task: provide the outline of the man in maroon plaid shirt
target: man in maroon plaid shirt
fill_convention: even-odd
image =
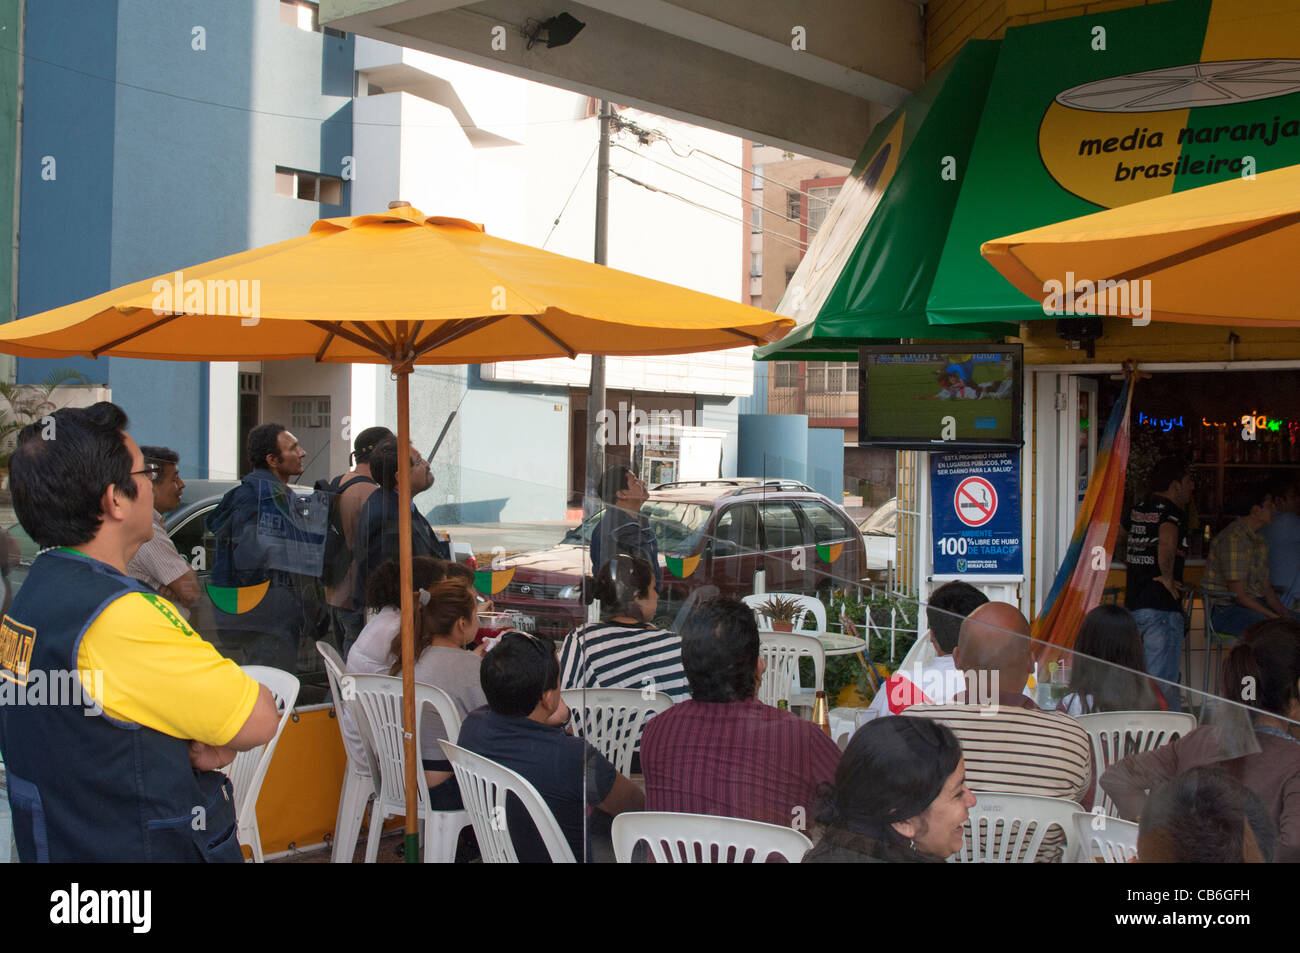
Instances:
[[[758,701],[755,696],[766,666],[759,656],[759,634],[752,610],[737,600],[719,599],[699,606],[681,627],[682,660],[693,698],[651,718],[644,730],[640,756],[646,784],[646,810],[680,812],[737,817],[807,830],[815,811],[817,791],[822,782],[832,782],[841,751],[816,725]]]

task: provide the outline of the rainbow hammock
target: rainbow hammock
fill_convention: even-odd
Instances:
[[[1049,647],[1071,648],[1086,614],[1100,604],[1123,514],[1126,472],[1130,453],[1130,410],[1134,377],[1126,373],[1124,385],[1103,434],[1094,471],[1078,515],[1069,547],[1042,608],[1031,626],[1031,636],[1037,643],[1035,655],[1040,663],[1056,659],[1060,654]]]

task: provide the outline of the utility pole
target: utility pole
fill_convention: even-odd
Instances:
[[[592,355],[586,423],[587,423],[586,472],[583,506],[584,521],[600,508],[598,481],[605,468],[603,447],[598,439],[598,419],[605,406],[605,359],[603,355]],[[600,131],[596,193],[594,259],[596,264],[605,266],[607,257],[608,196],[610,143],[609,132],[609,103],[603,99],[599,101]]]

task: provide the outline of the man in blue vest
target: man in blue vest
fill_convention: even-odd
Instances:
[[[126,417],[119,407],[104,401],[89,408],[60,410],[22,429],[10,465],[12,495],[19,521],[42,550],[0,626],[0,753],[4,758],[16,846],[21,861],[241,861],[229,782],[216,769],[274,736],[278,718],[272,695],[190,629],[171,603],[125,573],[130,557],[152,535],[152,473],[135,441],[125,433]]]
[[[307,505],[288,485],[302,473],[305,451],[291,432],[278,423],[266,423],[252,429],[247,440],[247,457],[251,468],[239,485],[228,492],[208,518],[208,527],[214,535],[214,557],[210,585],[239,594],[213,607],[222,646],[242,648],[244,663],[273,666],[292,673],[297,671],[299,650],[304,635],[313,641],[321,636],[325,616],[323,592],[318,582],[327,525],[327,509],[320,512],[319,539],[314,544],[303,532],[311,528],[301,509]],[[245,606],[246,595],[255,594]]]

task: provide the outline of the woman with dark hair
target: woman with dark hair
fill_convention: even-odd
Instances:
[[[955,733],[939,722],[902,715],[870,721],[855,733],[838,764],[833,785],[824,787],[818,821],[827,827],[819,842],[804,858],[804,862],[941,862],[960,849],[968,811],[977,801],[965,783],[965,765]]]
[[[345,671],[349,674],[388,674],[394,661],[390,654],[394,639],[400,632],[400,578],[397,560],[388,560],[373,571],[366,581],[366,607],[378,610],[363,627],[345,660]],[[444,578],[444,564],[439,560],[424,556],[412,559],[412,578],[417,595]],[[345,744],[356,765],[367,765],[360,733],[345,708],[340,717],[340,728]]]
[[[1102,712],[1142,710],[1168,710],[1164,700],[1146,673],[1142,638],[1132,613],[1122,606],[1105,604],[1098,606],[1087,614],[1074,645],[1069,692],[1061,701],[1059,710],[1073,716]]]
[[[675,702],[689,698],[690,692],[681,659],[681,641],[678,635],[654,625],[652,621],[658,602],[655,578],[647,559],[636,555],[618,555],[602,566],[591,595],[602,603],[602,621],[578,627],[566,637],[561,648],[561,688],[632,688],[667,693]]]
[[[1268,619],[1247,628],[1224,662],[1223,677],[1226,698],[1249,711],[1254,742],[1251,753],[1241,753],[1242,747],[1223,724],[1204,725],[1162,747],[1121,760],[1102,775],[1101,785],[1125,819],[1138,819],[1151,791],[1194,768],[1213,764],[1257,795],[1278,832],[1273,856],[1280,862],[1300,861],[1300,742],[1293,733],[1300,718],[1300,624],[1290,619]]]
[[[469,712],[488,704],[479,680],[483,648],[466,651],[474,642],[478,629],[478,602],[473,591],[460,579],[445,578],[421,595],[421,606],[414,619],[414,681],[444,690],[455,704],[462,721]],[[439,810],[459,809],[464,805],[450,765],[438,743],[442,739],[450,740],[441,718],[432,707],[426,706],[421,723],[420,749],[431,806]],[[401,675],[401,631],[392,640],[390,655],[393,659],[388,675]]]

